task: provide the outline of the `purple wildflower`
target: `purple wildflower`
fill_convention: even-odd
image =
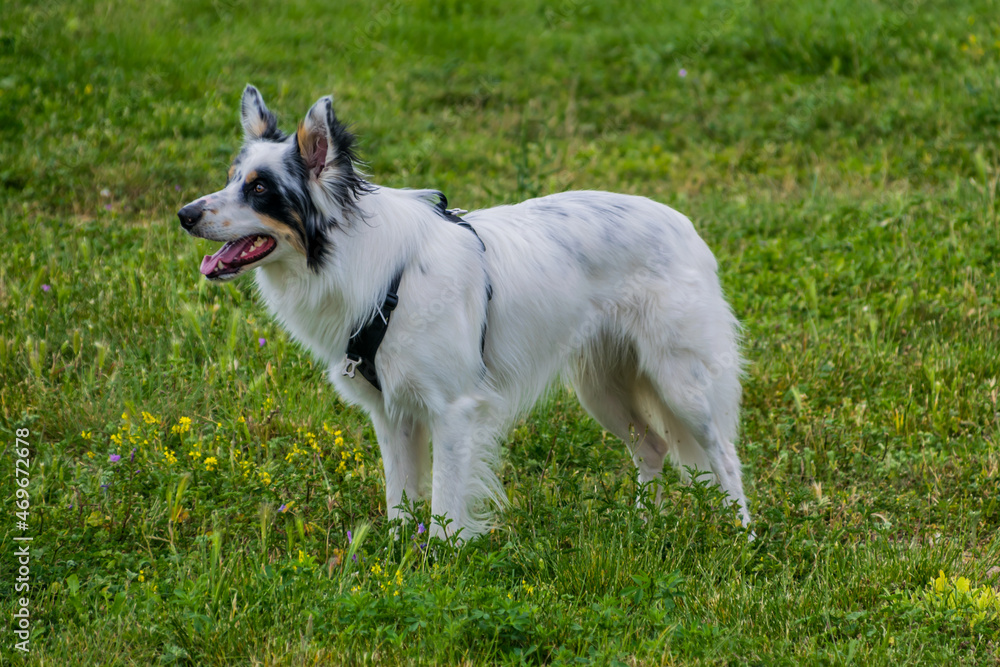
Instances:
[[[179,192],[181,191],[181,187],[178,183],[176,186],[175,184],[175,191]]]
[[[282,504],[278,509],[279,513],[283,513],[286,511],[287,507],[287,505],[286,504]]]
[[[678,75],[682,78],[686,77],[687,75],[687,70],[683,68],[681,68],[678,73]]]
[[[426,531],[426,527],[423,523],[419,523],[417,529],[417,534],[422,534]]]
[[[266,338],[262,337],[258,339],[259,347],[263,347],[265,346],[267,341]]]
[[[347,537],[349,545],[352,542],[353,538],[351,530],[348,530],[347,533]]]
[[[110,211],[112,210],[112,205],[109,203],[104,205],[105,210]]]
[[[118,462],[121,458],[122,457],[118,454],[111,454],[109,458],[110,462],[114,463]]]
[[[41,288],[44,292],[48,292],[51,288],[51,286],[47,284],[43,284],[41,287]]]
[[[134,462],[135,454],[137,449],[135,448],[133,448],[133,449],[130,456],[130,462]]]

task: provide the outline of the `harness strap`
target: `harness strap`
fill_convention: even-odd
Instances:
[[[373,386],[381,392],[381,387],[375,367],[374,362],[378,349],[386,333],[391,313],[398,305],[398,291],[402,275],[402,268],[395,275],[377,312],[360,330],[349,339],[346,354],[347,360],[342,374],[353,379],[357,370]],[[472,232],[479,242],[484,253],[486,249],[485,244],[471,225],[454,213],[461,209],[447,209],[447,198],[439,192],[439,199],[435,205],[445,219]],[[492,299],[493,291],[487,276],[486,292],[488,301]],[[481,349],[485,350],[485,322],[481,338]]]
[[[465,213],[467,212],[461,209],[447,209],[448,204],[446,196],[443,193],[437,192],[438,198],[436,205],[442,217],[472,232],[476,237],[480,244],[482,250],[485,254],[486,248],[485,244],[472,225],[457,215],[456,212]],[[488,301],[492,299],[493,292],[491,284],[487,278],[486,290]]]
[[[402,275],[402,270],[398,271],[388,289],[385,297],[374,317],[349,339],[346,355],[347,361],[343,375],[354,378],[356,369],[371,384],[381,392],[381,387],[374,364],[374,360],[379,347],[386,333],[391,313],[398,304],[398,290]]]

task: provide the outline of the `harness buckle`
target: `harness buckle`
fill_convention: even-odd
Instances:
[[[344,369],[342,375],[353,379],[355,376],[356,367],[361,363],[362,359],[359,357],[355,357],[352,355],[347,355]]]

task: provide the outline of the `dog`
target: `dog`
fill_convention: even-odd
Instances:
[[[256,88],[247,85],[240,104],[245,143],[229,169],[226,187],[183,206],[177,216],[189,234],[226,244],[202,261],[201,272],[211,281],[229,281],[253,270],[259,293],[277,320],[327,367],[329,379],[345,400],[364,408],[373,422],[384,465],[386,507],[389,518],[403,517],[406,500],[426,496],[429,475],[431,512],[447,519],[432,526],[432,535],[465,539],[491,526],[491,509],[506,502],[496,471],[501,439],[516,419],[533,405],[558,376],[570,380],[583,407],[608,431],[624,440],[643,484],[658,479],[668,456],[686,481],[692,470],[711,474],[746,526],[750,521],[736,447],[741,394],[740,326],[720,288],[716,260],[687,217],[648,198],[594,191],[573,191],[468,213],[450,210],[440,191],[392,189],[371,183],[360,169],[355,137],[337,117],[330,95],[317,100],[291,136],[282,131]]]

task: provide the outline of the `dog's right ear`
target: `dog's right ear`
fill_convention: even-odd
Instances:
[[[248,84],[243,93],[241,103],[241,117],[246,141],[272,138],[278,136],[277,120],[273,113],[268,110],[260,93],[254,86]]]
[[[314,104],[298,127],[297,141],[300,154],[308,169],[311,177],[325,184],[333,185],[337,183],[351,182],[356,179],[354,164],[356,157],[354,150],[355,138],[337,118],[333,108],[332,96],[326,96],[321,98]]]

